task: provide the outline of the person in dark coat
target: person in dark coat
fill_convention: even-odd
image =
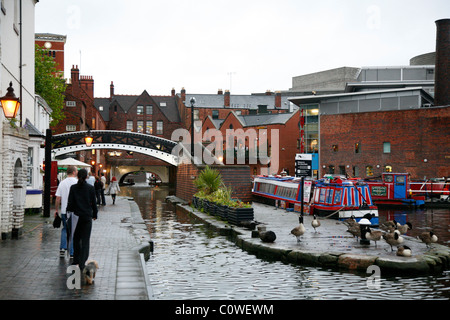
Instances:
[[[92,226],[92,221],[97,219],[97,215],[98,211],[96,203],[96,196],[94,187],[88,183],[86,181],[88,175],[86,169],[80,169],[78,172],[78,182],[71,186],[68,199],[67,210],[73,213],[79,218],[74,232],[73,239],[74,255],[72,264],[77,265],[78,264],[81,271],[83,271],[86,262],[89,256],[90,242],[90,238]]]
[[[103,188],[103,184],[99,176],[96,176],[94,186],[96,194],[96,201],[97,205],[100,205],[101,203],[101,197]]]

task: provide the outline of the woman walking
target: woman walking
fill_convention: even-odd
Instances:
[[[109,187],[109,192],[112,198],[113,202],[114,205],[115,203],[116,195],[119,191],[120,193],[120,188],[116,178],[114,175],[111,180],[111,183]]]
[[[96,203],[95,188],[86,181],[88,175],[86,169],[80,169],[78,172],[78,182],[71,186],[67,206],[67,211],[73,212],[78,219],[73,236],[73,244],[74,252],[73,265],[79,265],[80,270],[83,271],[86,262],[89,256],[90,242],[90,238],[92,226],[92,221],[97,219],[97,215],[98,211]]]

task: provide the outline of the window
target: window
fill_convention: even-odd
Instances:
[[[137,106],[137,115],[143,115],[144,107],[142,105],[138,105],[140,106]]]
[[[76,107],[76,102],[74,101],[66,101],[66,106],[69,107]]]
[[[391,146],[390,142],[384,142],[383,145],[383,153],[391,153]]]
[[[194,120],[199,120],[199,110],[194,110]]]
[[[353,178],[354,177],[359,177],[359,168],[357,166],[353,166],[352,169]]]
[[[166,102],[160,102],[160,107],[166,107],[167,106]]]
[[[360,147],[361,147],[359,142],[358,142],[356,143],[355,144],[355,153],[360,153],[361,149],[360,151]]]
[[[143,133],[144,128],[143,126],[143,122],[144,121],[140,120],[138,121],[137,122],[137,132],[139,133]]]
[[[127,120],[127,128],[126,130],[130,132],[134,131],[133,130],[133,121],[131,120]]]
[[[163,134],[163,121],[157,121],[157,129],[156,127],[157,132],[155,133],[159,134]]]
[[[213,110],[212,113],[212,119],[218,119],[219,117],[219,111],[217,110]]]
[[[91,127],[92,129],[96,129],[96,119],[97,118],[93,117],[91,123]]]
[[[152,115],[153,113],[153,106],[151,105],[147,105],[146,108],[146,114],[148,115]]]
[[[67,132],[72,131],[76,131],[76,125],[66,125],[66,130]]]
[[[329,165],[328,168],[328,173],[331,174],[335,174],[335,166],[333,165]]]
[[[341,166],[343,165],[339,166],[339,174],[342,175],[346,175],[346,171],[345,166]]]
[[[366,167],[366,176],[373,176],[373,167],[369,165],[367,166]]]
[[[99,111],[103,111],[104,109],[104,107],[103,106],[99,106]]]
[[[153,134],[153,125],[152,121],[147,121],[146,124],[146,133],[149,134]]]
[[[28,170],[27,179],[27,186],[31,186],[33,182],[33,154],[34,150],[31,146],[31,148],[28,148],[28,163],[27,172]]]

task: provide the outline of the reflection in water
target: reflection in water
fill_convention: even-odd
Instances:
[[[244,300],[253,299],[385,299],[450,299],[450,272],[434,275],[412,278],[397,277],[389,278],[382,277],[380,289],[367,289],[367,274],[342,273],[334,270],[296,266],[275,261],[262,260],[242,250],[226,239],[209,229],[199,221],[177,210],[170,204],[165,202],[165,198],[169,193],[169,189],[163,188],[134,187],[123,188],[123,195],[133,196],[140,208],[154,243],[154,251],[147,263],[147,268],[155,298],[176,300],[195,299],[240,299]],[[405,217],[418,229],[425,228],[429,225],[419,225],[420,218],[427,223],[434,222],[430,226],[437,229],[441,221],[447,221],[445,216],[436,215],[430,218],[429,213],[421,214],[416,213]],[[389,219],[403,213],[381,212],[380,219]]]

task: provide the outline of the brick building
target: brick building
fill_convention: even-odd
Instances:
[[[35,33],[35,43],[47,51],[48,56],[52,57],[56,64],[56,69],[61,71],[59,73],[64,79],[64,69],[65,65],[64,56],[64,49],[67,37],[65,35],[61,35],[48,33]]]
[[[57,134],[76,131],[85,131],[89,129],[96,130],[102,130],[106,129],[106,123],[94,105],[94,80],[92,76],[80,76],[80,71],[77,66],[72,66],[71,71],[71,76],[68,81],[65,96],[65,101],[63,109],[65,116],[56,126],[52,128],[52,133]],[[104,151],[100,150],[94,150],[90,151],[85,151],[78,153],[64,155],[67,157],[74,157],[81,161],[92,165],[91,171],[98,174],[99,170],[105,163]]]

